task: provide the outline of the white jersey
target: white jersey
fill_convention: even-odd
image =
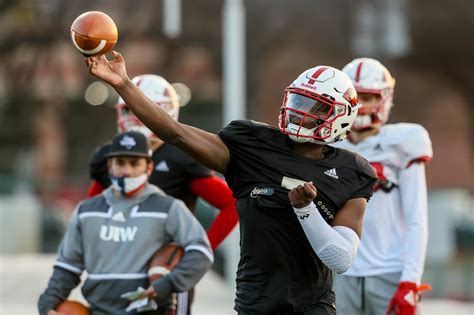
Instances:
[[[418,124],[399,123],[390,125],[384,125],[378,134],[372,136],[358,144],[354,144],[347,140],[336,144],[335,146],[351,150],[360,154],[366,158],[376,170],[379,179],[375,187],[376,191],[368,203],[364,217],[361,243],[355,259],[351,267],[344,275],[353,276],[369,276],[394,272],[402,272],[401,281],[420,282],[423,270],[427,241],[427,196],[424,163],[416,163],[430,160],[432,156],[432,150],[430,138],[426,130]]]

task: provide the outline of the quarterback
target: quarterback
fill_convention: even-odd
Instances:
[[[279,119],[279,128],[248,120],[233,121],[216,135],[178,122],[153,104],[128,78],[123,56],[113,51],[114,60],[108,61],[105,56],[86,58],[90,73],[113,86],[140,120],[161,139],[182,149],[204,165],[223,174],[234,195],[239,216],[241,237],[240,242],[241,252],[236,281],[237,285],[234,309],[241,315],[256,314],[305,314],[336,314],[335,299],[332,289],[332,271],[342,273],[348,269],[358,248],[363,215],[367,200],[372,196],[376,175],[369,163],[360,155],[328,145],[347,136],[360,106],[355,90],[349,78],[339,70],[324,65],[305,70],[285,91]]]
[[[410,315],[415,314],[419,288],[423,271],[427,242],[427,192],[425,174],[425,162],[432,158],[432,148],[428,133],[421,125],[409,123],[386,124],[392,104],[395,81],[385,66],[371,58],[359,58],[346,65],[343,70],[352,80],[363,105],[352,127],[352,132],[347,140],[337,144],[338,147],[345,148],[363,155],[372,165],[377,172],[378,178],[374,195],[368,204],[363,223],[363,234],[357,255],[350,269],[341,276],[336,276],[334,286],[338,310],[343,314],[397,314]]]

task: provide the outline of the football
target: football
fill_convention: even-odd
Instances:
[[[62,313],[66,315],[90,315],[88,308],[81,303],[76,301],[64,301],[58,305],[55,309],[55,311]]]
[[[98,11],[90,11],[82,14],[77,17],[72,24],[70,30],[72,41],[77,50],[87,57],[104,54],[112,50],[116,43],[118,38],[118,33],[117,28],[113,20],[105,13]]]
[[[148,275],[150,282],[154,282],[171,271],[180,261],[184,254],[184,248],[179,245],[175,243],[169,243],[164,245],[156,251],[150,260],[148,271]]]

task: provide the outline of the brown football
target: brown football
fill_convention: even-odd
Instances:
[[[64,301],[58,305],[55,309],[55,311],[62,313],[66,315],[90,315],[88,308],[81,303],[76,301]]]
[[[150,282],[156,281],[157,280],[171,271],[180,261],[184,254],[184,249],[179,245],[175,243],[169,243],[164,245],[156,251],[150,260],[148,272],[148,275]]]
[[[113,20],[105,13],[98,11],[90,11],[82,14],[77,17],[72,24],[70,29],[72,41],[77,50],[79,50],[83,55],[87,57],[104,54],[112,50],[116,43],[118,38],[118,33],[117,28]]]

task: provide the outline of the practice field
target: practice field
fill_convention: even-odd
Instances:
[[[37,314],[36,307],[36,302],[39,295],[45,287],[52,270],[51,267],[55,259],[55,255],[23,255],[19,256],[6,256],[0,257],[0,315],[32,315]],[[232,310],[234,290],[216,274],[209,272],[198,285],[193,310],[193,315],[232,315],[236,313]],[[432,300],[424,299],[422,315],[474,315],[474,303],[464,303],[446,300]],[[76,288],[73,292],[71,299],[83,300],[80,291]]]

